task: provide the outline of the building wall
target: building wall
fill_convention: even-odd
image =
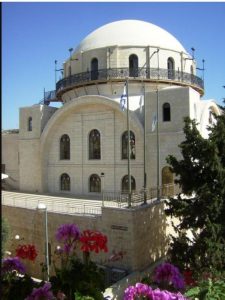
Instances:
[[[89,229],[100,231],[108,237],[108,253],[91,254],[91,258],[98,263],[107,265],[116,268],[124,269],[130,272],[137,270],[144,269],[159,258],[165,255],[168,242],[168,234],[172,232],[166,232],[170,220],[166,218],[163,211],[164,205],[159,203],[155,205],[148,205],[140,207],[136,209],[123,209],[104,207],[102,209],[102,215],[94,217],[60,214],[48,212],[48,227],[49,241],[51,245],[51,251],[52,255],[59,244],[55,239],[55,234],[58,227],[63,224],[68,223],[74,223],[78,225],[81,230]],[[27,264],[28,271],[35,277],[41,278],[41,270],[40,263],[45,261],[44,251],[45,247],[45,216],[43,212],[15,207],[3,206],[2,212],[4,216],[8,221],[11,227],[12,237],[18,234],[23,239],[22,243],[29,243],[34,244],[37,249],[38,255],[36,262]],[[123,259],[110,263],[109,258],[115,251],[117,253],[121,251],[124,253]],[[9,241],[8,247],[11,252],[15,249],[18,242]],[[54,272],[53,265],[50,268],[51,275]],[[78,250],[80,258],[82,253]],[[54,257],[51,257],[53,262]]]
[[[167,60],[170,56],[174,61],[174,70],[186,72],[191,73],[190,69],[192,64],[194,73],[195,75],[195,61],[190,59],[190,57],[185,53],[170,49],[146,46],[135,46],[129,45],[120,47],[115,45],[116,46],[95,49],[82,52],[73,53],[72,60],[68,59],[64,64],[64,77],[69,77],[69,68],[71,65],[71,74],[75,74],[84,72],[91,71],[91,61],[94,57],[98,59],[98,69],[121,68],[129,68],[129,57],[131,54],[135,54],[138,56],[139,66],[141,68],[146,68],[146,67],[167,69]],[[159,54],[152,54],[158,49],[159,49]]]
[[[59,187],[59,179],[61,174],[66,173],[71,177],[71,193],[80,194],[89,194],[89,178],[91,174],[105,174],[104,181],[104,189],[108,191],[116,191],[121,190],[121,178],[127,174],[127,160],[121,159],[121,144],[122,134],[127,130],[126,117],[126,113],[121,111],[118,104],[111,101],[106,101],[99,97],[89,97],[85,97],[65,105],[61,111],[50,125],[43,134],[42,140],[43,150],[42,149],[43,169],[44,173],[43,178],[49,178],[45,185],[45,191],[56,192],[60,192]],[[132,174],[136,180],[136,185],[138,190],[142,188],[143,184],[143,127],[133,114],[131,118],[131,125],[130,129],[134,132],[136,139],[136,159],[132,161]],[[92,129],[97,129],[101,135],[101,160],[90,160],[89,155],[88,138],[89,134]],[[63,134],[68,134],[70,138],[71,153],[70,160],[60,160],[60,146],[59,148],[60,139]]]
[[[5,182],[6,188],[12,189],[16,189],[16,191],[19,187],[19,169],[20,163],[19,144],[19,133],[3,133],[2,136],[2,164],[5,165],[5,172],[3,169],[2,172],[6,174],[10,177],[4,180]]]
[[[35,106],[20,108],[20,127],[19,142],[20,164],[19,172],[20,182],[20,190],[25,191],[36,192],[40,192],[42,188],[41,170],[40,149],[40,137],[43,130],[46,124],[57,109],[53,108],[43,105],[35,105]],[[33,118],[31,123],[29,126],[29,118]]]

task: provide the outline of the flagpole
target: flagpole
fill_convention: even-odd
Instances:
[[[157,85],[157,199],[159,202],[160,198],[160,192],[159,187],[160,179],[159,180],[160,173],[159,175],[160,167],[160,150],[159,133],[159,95],[158,82]],[[158,81],[159,79],[159,47],[157,50],[158,72]]]
[[[128,165],[128,207],[131,207],[131,182],[130,165],[130,128],[129,111],[129,102],[128,85],[128,78],[126,78],[126,86],[127,104],[127,124],[128,142],[127,147]]]
[[[144,119],[144,204],[148,203],[147,202],[146,185],[147,176],[146,173],[146,107],[145,90],[145,84],[143,85],[144,91]]]
[[[156,123],[157,127],[156,126],[157,134],[157,199],[159,202],[160,198],[159,183],[159,173],[160,165],[159,167],[160,161],[160,156],[159,139],[159,96],[158,85],[157,87],[156,93],[157,107],[157,125]]]

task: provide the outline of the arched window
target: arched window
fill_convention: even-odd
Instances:
[[[138,59],[137,55],[133,54],[129,56],[129,76],[132,77],[138,77]]]
[[[94,129],[90,132],[89,137],[89,159],[101,159],[101,146],[100,137],[100,133],[97,129]]]
[[[128,176],[129,175],[125,175],[122,179],[122,184],[121,188],[122,192],[127,192],[129,191]],[[135,180],[133,176],[131,176],[131,190],[134,191],[136,190],[136,184]]]
[[[70,176],[68,174],[64,173],[60,176],[60,190],[63,191],[70,191]]]
[[[91,80],[97,80],[98,78],[98,60],[97,58],[93,58],[91,62]]]
[[[90,176],[89,183],[89,191],[92,192],[96,192],[100,193],[101,191],[101,179],[97,174],[93,174]]]
[[[164,103],[163,106],[163,122],[171,121],[171,113],[170,104],[168,103]]]
[[[28,131],[32,131],[32,117],[29,117],[28,120]]]
[[[173,58],[169,57],[171,58],[168,58],[167,62],[168,74],[168,79],[174,79],[175,75],[175,64]]]
[[[70,139],[68,135],[66,134],[65,134],[61,137],[60,142],[60,159],[62,160],[66,159],[70,159]]]
[[[129,132],[125,131],[122,136],[122,159],[127,159],[128,157],[128,133]],[[133,132],[131,130],[130,132],[130,159],[135,159],[136,155],[135,150],[135,136]]]
[[[174,181],[173,174],[168,166],[165,166],[162,170],[162,192],[163,196],[170,196],[174,195]]]

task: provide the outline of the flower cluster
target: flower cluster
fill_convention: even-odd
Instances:
[[[1,268],[2,275],[6,275],[4,274],[15,272],[15,271],[21,274],[24,274],[25,272],[25,268],[23,264],[20,261],[18,257],[8,257],[10,258],[3,259],[2,262],[2,270]]]
[[[57,231],[56,236],[57,241],[65,243],[64,244],[64,252],[68,254],[72,252],[75,249],[77,241],[80,239],[80,231],[78,227],[74,224],[64,224],[60,226]]]
[[[48,282],[41,287],[39,288],[34,288],[32,292],[25,300],[50,300],[54,299],[53,292],[52,294],[51,288],[51,284]]]
[[[17,249],[16,250],[16,256],[23,259],[28,259],[32,261],[34,261],[37,256],[37,252],[35,246],[33,245],[27,244],[29,245],[19,245]]]
[[[107,237],[100,232],[96,231],[86,230],[84,230],[80,238],[80,242],[82,243],[81,250],[84,252],[90,252],[95,251],[97,254],[100,251],[108,252],[107,243]]]
[[[156,289],[154,290],[149,286],[145,284],[140,283],[136,283],[136,284],[137,285],[128,287],[125,291],[123,300],[130,300],[143,299],[143,297],[147,300],[147,299],[151,300],[155,299],[160,300],[186,300],[186,298],[180,293],[172,293],[168,291],[164,290]]]
[[[185,284],[188,286],[194,286],[198,283],[194,280],[193,275],[193,274],[191,270],[185,270],[183,273]]]
[[[166,284],[170,286],[172,286],[176,289],[183,289],[184,287],[184,281],[182,276],[180,273],[178,268],[173,265],[169,263],[164,263],[156,267],[154,276],[154,280],[155,280],[157,284],[165,285]]]

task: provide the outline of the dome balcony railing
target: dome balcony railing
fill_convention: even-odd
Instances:
[[[76,74],[64,78],[60,80],[56,83],[56,94],[60,95],[66,91],[72,89],[72,88],[90,84],[106,82],[112,80],[122,80],[128,77],[131,80],[139,80],[159,82],[167,83],[171,83],[179,85],[189,85],[203,94],[204,90],[204,84],[203,80],[199,77],[192,74],[173,70],[153,68],[132,68],[113,68],[109,69],[102,69],[95,71],[89,71]]]

